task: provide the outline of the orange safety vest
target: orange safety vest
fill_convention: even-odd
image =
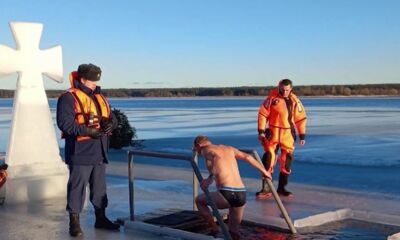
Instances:
[[[75,71],[70,74],[69,78],[71,86],[67,91],[71,93],[74,98],[75,102],[74,106],[75,114],[75,122],[79,124],[86,124],[86,126],[100,128],[99,115],[103,118],[109,118],[111,113],[110,107],[105,97],[101,93],[94,94],[96,100],[100,109],[100,113],[98,113],[95,103],[92,98],[88,96],[85,92],[75,87],[73,82],[77,77],[77,72]],[[87,140],[88,139],[92,139],[88,136],[77,136],[77,141]]]
[[[259,109],[258,116],[258,130],[265,130],[268,122],[269,128],[273,127],[283,129],[291,129],[296,128],[298,134],[305,134],[306,128],[306,113],[304,108],[302,104],[298,98],[294,93],[290,93],[289,98],[291,103],[290,108],[291,112],[286,104],[284,97],[279,94],[277,89],[273,89],[270,93],[268,97],[264,100]]]

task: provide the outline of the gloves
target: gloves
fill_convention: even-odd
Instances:
[[[105,134],[110,135],[112,133],[113,129],[113,119],[111,118],[102,118],[102,119],[100,124],[102,129]]]
[[[263,144],[267,141],[270,141],[272,137],[272,132],[268,127],[265,131],[263,130],[258,130],[259,132],[258,138],[261,143]]]
[[[102,135],[102,133],[100,129],[91,127],[86,127],[86,135],[94,139],[99,139]]]
[[[265,136],[267,140],[271,140],[272,136],[272,132],[271,129],[267,128],[269,129],[266,129],[265,134]]]
[[[263,145],[266,139],[265,135],[266,134],[262,133],[258,135],[258,139]]]

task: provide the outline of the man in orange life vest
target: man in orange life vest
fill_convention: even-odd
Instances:
[[[70,218],[69,227],[69,231],[70,235],[75,237],[84,234],[80,228],[79,215],[84,205],[87,183],[90,187],[90,200],[94,207],[96,216],[95,227],[104,229],[113,230],[119,229],[119,225],[112,222],[105,216],[105,209],[108,204],[108,200],[106,192],[105,163],[108,164],[107,150],[108,152],[108,137],[117,126],[117,121],[111,111],[107,99],[101,94],[101,90],[97,83],[101,76],[101,69],[93,64],[81,64],[78,69],[70,74],[70,81],[71,87],[58,99],[57,108],[57,124],[65,139],[65,160],[69,168],[69,179],[67,187],[67,204],[66,209],[69,213]]]
[[[291,172],[291,166],[293,159],[294,144],[296,139],[296,132],[299,137],[301,146],[305,144],[306,118],[306,113],[302,104],[296,95],[292,91],[292,81],[288,79],[284,79],[279,82],[277,89],[273,89],[260,106],[258,114],[258,138],[265,152],[262,159],[264,166],[271,174],[276,161],[276,155],[280,147],[281,152],[279,157],[280,165],[279,182],[277,192],[282,196],[291,197],[293,194],[284,187],[288,184],[288,177]],[[265,180],[262,181],[262,190],[256,193],[257,199],[267,198],[271,196],[271,192],[267,187]]]

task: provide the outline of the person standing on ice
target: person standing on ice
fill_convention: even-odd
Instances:
[[[65,160],[69,168],[69,179],[67,187],[67,204],[66,209],[69,213],[70,218],[69,229],[70,235],[74,237],[84,234],[80,228],[79,215],[83,208],[86,192],[86,187],[89,183],[90,189],[90,200],[94,207],[96,216],[95,227],[110,230],[119,230],[119,225],[112,222],[105,216],[105,209],[108,204],[108,200],[106,190],[106,184],[105,169],[108,162],[107,152],[108,150],[108,137],[117,126],[117,120],[112,113],[108,102],[97,85],[97,81],[99,81],[101,76],[101,70],[98,66],[91,64],[81,64],[78,69],[70,74],[70,81],[71,87],[58,99],[57,106],[57,125],[62,132],[65,139]]]
[[[298,98],[292,91],[293,85],[291,80],[287,79],[279,81],[277,89],[273,89],[259,107],[258,116],[258,138],[264,150],[262,161],[264,166],[268,172],[272,173],[276,160],[276,155],[280,148],[279,162],[280,160],[279,176],[279,180],[277,192],[281,196],[290,197],[294,195],[284,187],[288,184],[288,177],[291,172],[291,167],[293,160],[293,152],[297,134],[300,140],[300,145],[305,145],[306,121],[306,112],[301,102]],[[262,189],[255,194],[258,199],[269,198],[272,194],[264,179],[262,183]]]

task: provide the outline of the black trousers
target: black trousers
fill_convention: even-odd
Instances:
[[[90,200],[93,205],[95,209],[102,209],[106,208],[108,204],[108,200],[106,192],[106,182],[105,171],[106,165],[102,163],[103,164],[91,165],[69,165],[69,179],[67,187],[67,203],[66,210],[71,213],[79,213],[82,211],[85,200],[86,194],[86,187],[89,183],[90,191]]]

